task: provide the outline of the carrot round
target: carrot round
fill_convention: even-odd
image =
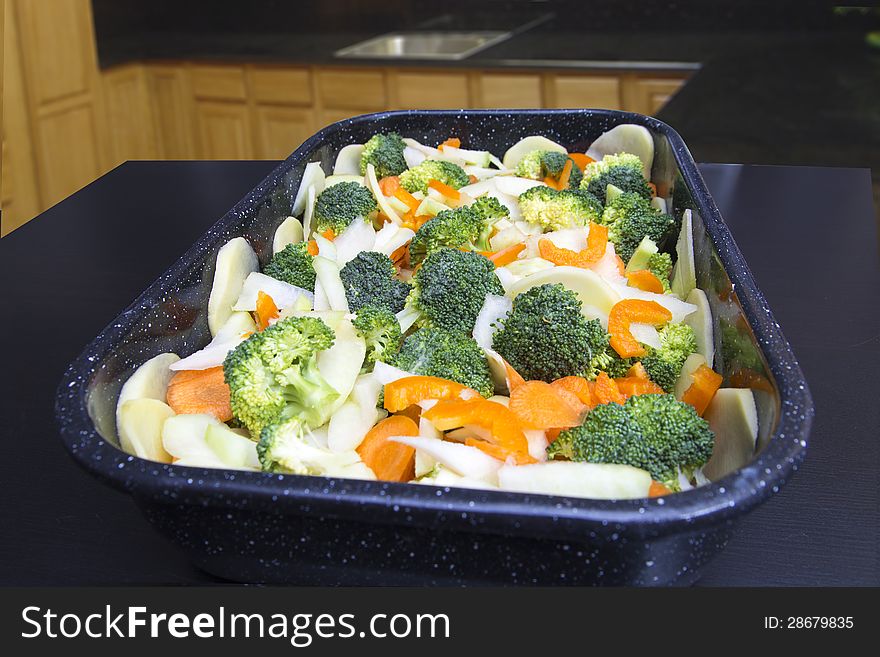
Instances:
[[[524,378],[509,364],[506,360],[502,359],[505,367],[508,390],[510,393],[517,387],[525,382]]]
[[[388,440],[391,436],[415,436],[419,434],[418,425],[409,417],[393,415],[377,423],[367,434],[356,450],[365,464],[370,468],[379,480],[401,482],[411,481],[414,477],[415,450],[410,446]]]
[[[396,190],[400,187],[399,176],[387,176],[377,181],[383,195],[387,197],[394,195]]]
[[[224,379],[223,366],[219,366],[202,370],[182,370],[175,373],[170,380],[166,395],[166,400],[168,404],[176,414],[209,414],[224,422],[231,420],[233,416],[230,403],[230,390]]]
[[[575,395],[561,388],[557,388],[548,383],[541,381],[527,381],[511,392],[509,408],[526,428],[546,430],[552,428],[567,428],[579,425],[581,418],[581,411],[584,407]],[[570,395],[574,399],[567,399]],[[578,406],[573,406],[572,401]]]
[[[715,372],[706,365],[702,365],[690,375],[694,383],[687,389],[682,397],[682,401],[691,405],[695,408],[698,414],[702,416],[717,391],[720,387],[723,379],[721,375]]]
[[[412,405],[424,400],[433,399],[457,399],[466,387],[454,381],[430,376],[412,376],[401,378],[384,386],[384,408],[390,412],[396,412],[401,411]]]
[[[635,323],[644,323],[658,326],[666,323],[672,319],[671,312],[655,301],[650,301],[639,299],[625,299],[616,303],[612,308],[609,315],[608,326],[611,347],[623,358],[643,356],[646,352],[644,348],[635,338],[630,331],[630,324]]]
[[[256,322],[258,330],[261,331],[267,328],[271,319],[275,319],[279,317],[279,310],[272,297],[261,290],[258,293],[256,304]]]
[[[515,261],[519,255],[527,246],[523,243],[517,243],[495,252],[491,253],[486,257],[494,264],[496,268],[505,266]]]
[[[564,390],[575,395],[580,402],[582,404],[589,409],[595,406],[595,401],[593,397],[593,384],[584,378],[577,376],[568,376],[556,380],[551,383],[552,386]]]
[[[629,286],[649,292],[660,294],[664,294],[664,289],[662,283],[658,277],[649,270],[639,270],[632,272],[625,273]]]
[[[595,398],[598,404],[617,403],[623,405],[625,398],[618,388],[616,381],[612,379],[604,372],[600,372],[594,383],[593,392]]]

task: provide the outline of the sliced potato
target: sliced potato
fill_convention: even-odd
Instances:
[[[335,161],[333,172],[333,176],[346,175],[360,175],[360,163],[362,154],[364,150],[364,145],[360,144],[351,144],[342,148],[339,152]]]
[[[699,353],[693,353],[688,356],[683,365],[674,387],[673,393],[678,400],[682,400],[684,394],[690,387],[693,383],[692,374],[701,366],[707,364],[705,357]]]
[[[289,216],[279,225],[274,234],[273,241],[273,254],[277,253],[284,249],[287,245],[302,242],[304,238],[304,233],[302,224],[296,217]]]
[[[343,319],[336,328],[336,335],[332,348],[318,353],[317,358],[318,369],[332,387],[340,394],[335,401],[328,405],[327,411],[328,417],[342,406],[350,394],[358,378],[366,352],[366,346],[364,340],[356,332],[351,322]]]
[[[703,468],[703,472],[710,480],[715,481],[746,465],[754,456],[758,430],[758,419],[754,395],[749,388],[723,388],[718,390],[709,405],[704,415],[715,435],[715,443],[712,456],[709,461]]]
[[[691,209],[686,209],[683,214],[682,225],[676,246],[677,260],[672,272],[671,289],[682,300],[686,299],[692,290],[696,288],[695,263],[693,236],[693,222]]]
[[[237,236],[221,247],[217,254],[213,283],[208,302],[208,324],[212,337],[224,325],[233,313],[233,306],[238,299],[245,281],[250,273],[259,271],[259,264],[256,254],[246,239]]]
[[[165,353],[151,358],[138,367],[121,388],[117,403],[117,410],[127,401],[134,399],[148,398],[165,402],[168,385],[174,373],[169,369],[171,365],[181,359],[174,353]]]
[[[650,131],[645,127],[633,124],[623,124],[613,128],[599,136],[591,145],[586,154],[594,160],[601,160],[603,156],[616,154],[624,152],[636,155],[641,159],[643,166],[643,174],[647,180],[651,180],[651,172],[654,156],[654,143]]]
[[[260,469],[256,448],[256,443],[248,438],[240,435],[224,424],[208,424],[204,436],[204,440],[208,447],[214,451],[221,461],[230,467],[241,469]]]
[[[505,465],[498,470],[498,479],[500,488],[519,492],[599,499],[622,499],[647,497],[652,480],[649,473],[640,469],[624,465],[558,461],[518,466]]]
[[[567,149],[559,144],[545,137],[534,135],[522,139],[507,150],[503,156],[502,161],[504,168],[509,169],[515,168],[525,155],[530,152],[536,150],[549,150],[567,153]]]
[[[205,434],[208,427],[222,424],[215,416],[207,414],[180,414],[167,418],[162,428],[162,442],[165,450],[175,459],[186,459],[195,462],[202,460],[209,463],[215,460],[219,460],[219,456],[208,446],[204,439]]]
[[[301,181],[291,209],[291,215],[298,216],[305,211],[307,199],[307,192],[310,187],[315,187],[315,194],[320,193],[324,188],[325,180],[326,176],[319,162],[311,162],[305,167]]]
[[[613,306],[621,297],[598,275],[591,270],[567,266],[558,266],[531,274],[515,282],[510,291],[510,296],[513,297],[533,287],[545,284],[561,283],[568,289],[574,292],[583,304],[582,311],[586,316],[594,317],[596,311],[607,316]]]
[[[700,289],[695,287],[687,296],[686,301],[696,306],[696,310],[690,315],[685,318],[684,322],[694,330],[697,346],[697,352],[704,356],[705,360],[709,367],[713,367],[715,346],[714,341],[714,328],[712,315],[706,294]]]
[[[174,411],[165,403],[156,399],[146,398],[139,398],[126,401],[121,406],[118,413],[118,430],[121,448],[130,454],[157,462],[170,463],[173,457],[164,449],[162,441],[162,429],[166,420],[175,415]]]

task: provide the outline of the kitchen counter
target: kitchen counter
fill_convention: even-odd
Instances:
[[[0,506],[0,585],[203,584],[217,581],[191,566],[184,555],[152,529],[129,498],[88,477],[64,451],[52,414],[56,388],[66,366],[88,342],[276,164],[275,162],[128,162],[0,240],[0,280],[16,282],[5,287],[5,302],[12,314],[0,327],[0,339],[7,348],[0,385],[0,441],[6,446],[0,464],[0,480],[15,501]],[[873,382],[880,367],[880,308],[875,302],[880,282],[880,266],[866,170],[740,166],[706,164],[700,170],[805,371],[815,401],[816,416],[805,463],[781,492],[743,519],[728,548],[704,569],[701,585],[880,585],[877,559],[880,450],[877,434],[880,418]],[[804,253],[817,254],[823,263],[846,262],[845,267],[820,268],[804,262]]]

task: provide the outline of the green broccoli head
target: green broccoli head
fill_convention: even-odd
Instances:
[[[386,134],[376,134],[367,141],[362,152],[360,162],[360,174],[365,175],[368,163],[375,167],[376,177],[381,178],[398,175],[408,168],[403,153],[406,145],[400,135],[394,132]]]
[[[308,252],[306,242],[290,244],[274,255],[262,272],[267,275],[282,281],[310,291],[314,291],[316,276],[313,266],[313,257]]]
[[[442,248],[453,248],[486,251],[490,249],[488,241],[495,223],[502,218],[509,215],[508,209],[493,197],[481,197],[470,206],[464,206],[451,210],[444,210],[421,226],[411,240],[409,249],[411,262],[417,264],[430,254]]]
[[[651,380],[668,392],[672,391],[687,357],[696,351],[697,347],[694,331],[690,326],[682,323],[668,323],[658,330],[660,342],[660,348],[647,347],[647,354],[640,359]]]
[[[395,314],[385,308],[369,305],[365,305],[359,309],[353,323],[355,330],[365,341],[367,349],[363,366],[363,371],[367,372],[372,371],[376,362],[390,362],[399,350],[403,339],[400,324]]]
[[[407,303],[421,314],[419,326],[431,326],[470,334],[473,330],[478,315],[487,294],[503,295],[504,291],[494,271],[495,267],[486,257],[475,252],[448,248],[441,248],[428,256],[415,273],[413,288]]]
[[[360,253],[341,268],[340,275],[345,291],[350,312],[356,312],[364,306],[371,305],[389,310],[395,313],[403,309],[410,290],[409,285],[396,278],[396,269],[392,261],[386,254],[368,251]]]
[[[649,201],[638,194],[630,192],[624,192],[611,201],[605,208],[599,221],[608,227],[608,240],[614,244],[616,253],[626,262],[630,259],[645,236],[658,244],[669,233],[675,222],[672,217],[652,207]]]
[[[530,188],[518,197],[523,217],[527,222],[540,226],[545,232],[578,226],[585,226],[591,221],[598,221],[602,211],[602,202],[591,193],[580,190],[567,189],[559,191],[547,186],[541,185]]]
[[[469,184],[470,180],[469,176],[459,165],[443,160],[425,160],[414,168],[404,171],[400,175],[400,185],[408,192],[413,193],[418,191],[427,192],[429,180],[437,180],[456,189]]]
[[[678,401],[670,394],[649,394],[630,397],[623,405],[612,403],[597,406],[587,414],[580,426],[563,431],[547,450],[549,457],[596,463],[614,463],[628,465],[648,471],[654,479],[674,490],[679,490],[678,472],[682,472],[688,477],[698,468],[705,464],[711,456],[714,445],[714,435],[706,421],[698,415],[692,406]]]
[[[647,200],[651,200],[652,194],[651,190],[643,174],[642,162],[638,156],[626,152],[613,155],[605,155],[602,160],[589,163],[585,168],[580,183],[580,188],[590,192],[600,199],[605,199],[607,185],[611,184],[626,192],[637,194]]]
[[[670,283],[672,267],[672,261],[670,253],[658,252],[648,257],[647,269],[652,273],[660,280],[664,288],[664,292],[668,292],[671,290]]]
[[[417,375],[433,376],[451,380],[474,389],[485,397],[490,397],[495,391],[488,363],[481,347],[469,336],[463,333],[436,328],[421,328],[406,338],[400,351],[394,358],[392,364],[399,368]]]
[[[256,450],[262,469],[267,472],[303,475],[346,476],[363,477],[364,467],[355,451],[350,450],[337,453],[322,449],[307,441],[304,434],[309,429],[296,418],[291,419],[267,426],[262,430]]]
[[[527,380],[542,380],[548,382],[570,375],[595,377],[596,357],[605,352],[608,344],[608,336],[598,320],[587,320],[581,313],[582,305],[576,294],[560,284],[546,284],[534,287],[520,294],[514,299],[512,312],[501,323],[501,327],[493,334],[493,348]]]
[[[539,149],[526,154],[516,167],[514,172],[517,176],[529,178],[536,180],[543,180],[546,176],[557,180],[563,172],[566,162],[571,161],[571,171],[569,175],[568,187],[572,189],[578,189],[583,175],[581,170],[569,156],[563,152]]]
[[[318,426],[327,420],[326,408],[339,395],[317,368],[317,354],[333,345],[335,334],[321,319],[304,317],[290,317],[281,320],[248,338],[228,354],[223,364],[225,380],[230,389],[230,397],[233,414],[256,438],[265,426],[293,419],[305,426]]]
[[[332,230],[337,235],[341,233],[357,218],[370,222],[378,210],[378,204],[369,189],[356,182],[341,182],[328,187],[317,196],[314,213],[316,232],[322,233],[327,230]]]

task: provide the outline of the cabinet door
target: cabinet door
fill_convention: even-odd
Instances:
[[[355,110],[352,114],[381,110],[386,108],[387,104],[385,89],[385,78],[383,72],[378,70],[319,69],[317,73],[317,86],[321,105],[330,110],[350,109]]]
[[[258,156],[265,159],[284,159],[314,132],[312,110],[279,106],[258,106],[255,111],[257,118],[259,140],[258,147]]]
[[[539,108],[543,107],[542,81],[540,75],[483,73],[479,76],[478,85],[479,93],[478,106],[484,108]]]
[[[627,109],[647,115],[656,114],[683,85],[686,80],[679,78],[637,78],[633,80],[628,96],[630,96]]]
[[[620,80],[615,76],[573,75],[555,75],[550,78],[548,91],[549,101],[549,107],[560,108],[586,108],[621,109]]]
[[[389,78],[390,101],[393,108],[408,109],[452,109],[471,107],[468,76],[464,74],[432,73],[425,72],[394,72]]]
[[[254,67],[249,72],[249,86],[253,100],[260,104],[269,104],[311,106],[313,102],[312,84],[311,75],[308,69],[302,68],[272,67]]]
[[[249,159],[253,157],[254,152],[248,106],[243,103],[234,103],[198,100],[196,104],[196,113],[200,143],[200,156],[207,159]]]
[[[103,75],[104,102],[106,123],[103,128],[107,139],[111,163],[119,163],[132,159],[156,159],[159,155],[159,151],[147,77],[144,68],[138,65],[120,67]]]
[[[181,66],[149,66],[148,71],[149,86],[153,103],[158,141],[161,154],[164,159],[193,159],[198,157],[193,98],[187,70]]]

